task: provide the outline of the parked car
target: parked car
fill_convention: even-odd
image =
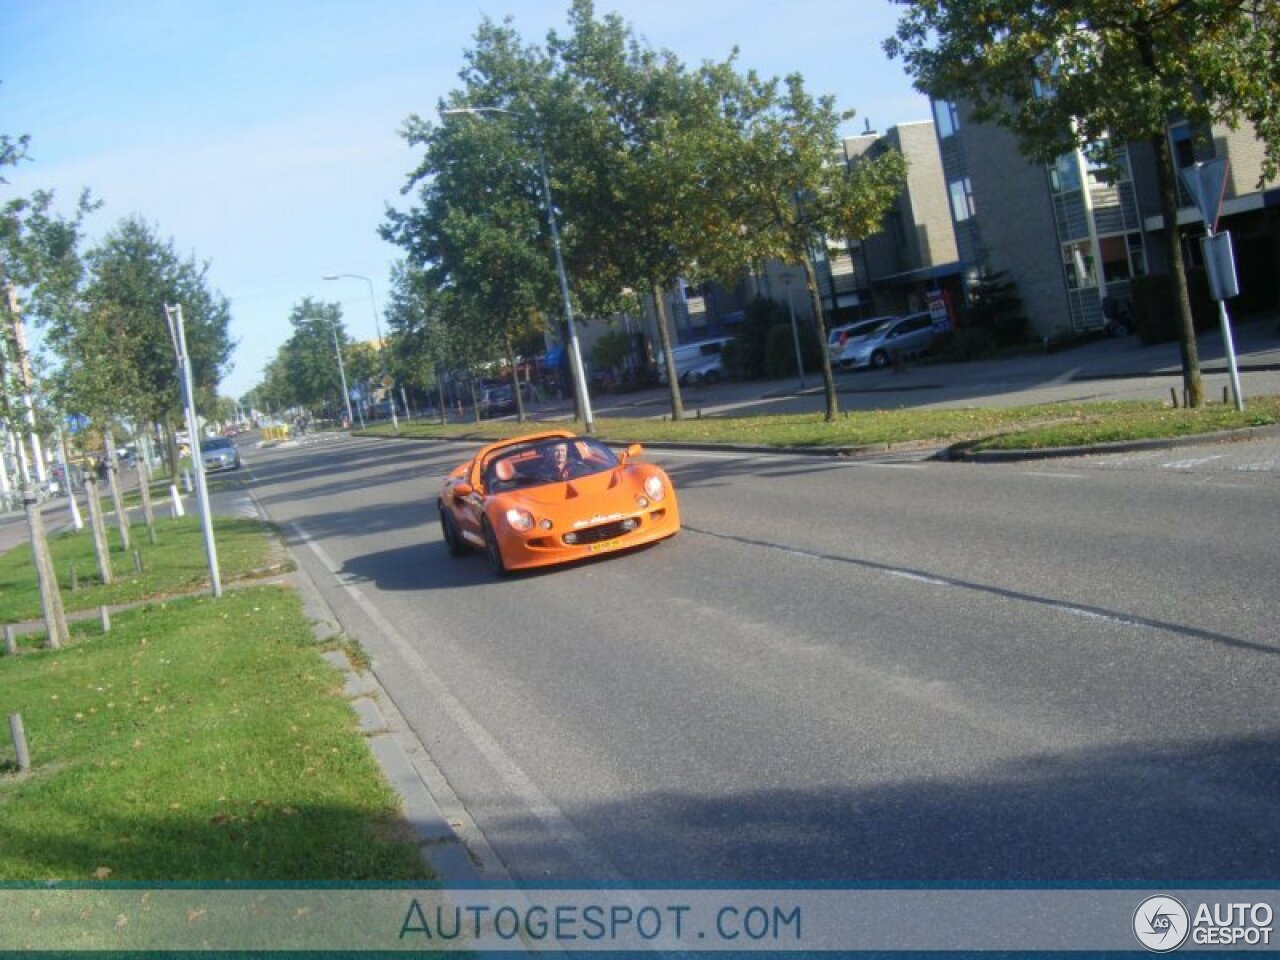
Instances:
[[[482,392],[479,399],[480,417],[486,418],[515,413],[516,407],[514,393],[509,385],[486,387]]]
[[[458,558],[472,549],[483,549],[492,568],[501,576],[513,570],[565,563],[670,537],[681,529],[678,508],[671,480],[659,466],[639,462],[640,445],[632,445],[620,456],[597,440],[564,431],[552,431],[503,440],[490,445],[449,473],[437,503],[444,540],[451,555]]]
[[[926,353],[935,336],[934,322],[930,313],[922,312],[885,321],[863,337],[848,344],[840,359],[841,365],[850,368],[866,367],[883,368],[892,363],[895,357],[904,359]]]
[[[236,446],[229,438],[221,437],[213,437],[201,440],[201,458],[206,472],[214,472],[222,470],[237,469],[241,466],[241,460]]]
[[[723,353],[724,347],[733,338],[716,338],[673,347],[672,351],[678,382],[685,384],[708,384],[716,382],[724,377]],[[665,385],[668,381],[665,363],[660,361],[658,373],[659,383]]]
[[[844,353],[852,350],[852,343],[865,337],[882,324],[898,318],[890,316],[882,316],[839,326],[830,331],[828,337],[828,350],[833,364],[841,365]]]

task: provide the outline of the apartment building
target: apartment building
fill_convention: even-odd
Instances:
[[[1167,272],[1154,155],[1148,144],[1134,143],[1118,147],[1119,177],[1110,180],[1079,150],[1047,166],[1028,161],[1018,150],[1015,136],[1003,128],[974,122],[966,104],[942,100],[933,103],[937,137],[959,257],[966,285],[985,273],[1005,272],[1017,287],[1034,335],[1050,337],[1104,327],[1106,305],[1129,303],[1134,277]],[[1227,157],[1231,170],[1219,230],[1232,230],[1242,284],[1248,291],[1247,307],[1260,309],[1276,306],[1276,278],[1280,273],[1280,192],[1275,181],[1258,186],[1262,165],[1262,146],[1250,130],[1214,129],[1208,137],[1195,137],[1185,123],[1170,125],[1170,141],[1181,168],[1213,156]],[[1184,226],[1184,255],[1193,269],[1200,263],[1198,237],[1203,234],[1202,217],[1183,188],[1178,222]]]

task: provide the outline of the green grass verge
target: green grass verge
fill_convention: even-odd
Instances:
[[[108,634],[82,625],[67,648],[0,658],[0,703],[5,711],[22,713],[34,769],[19,776],[7,736],[0,749],[0,881],[53,879],[135,881],[424,879],[422,860],[397,815],[397,802],[356,728],[355,716],[340,695],[341,675],[320,658],[296,594],[286,588],[259,586],[230,592],[221,598],[183,598],[118,614]]]
[[[150,544],[144,524],[131,524],[132,545],[140,551],[144,570],[137,574],[131,554],[123,552],[118,532],[108,520],[108,537],[114,582],[108,586],[101,582],[88,523],[83,531],[64,533],[48,538],[65,606],[68,612],[150,599],[193,590],[208,582],[208,569],[203,536],[197,518],[190,516],[178,519],[156,519],[156,544]],[[227,582],[288,563],[263,534],[264,525],[253,519],[214,517],[214,529],[222,580]],[[16,623],[41,617],[39,593],[29,547],[25,543],[0,556],[0,623]],[[77,590],[70,589],[73,567],[78,581]]]
[[[973,442],[980,448],[1023,449],[1188,435],[1280,423],[1280,396],[1250,398],[1247,411],[1238,414],[1233,406],[1213,405],[1196,410],[1173,410],[1155,402],[1113,402],[1053,404],[1006,408],[908,409],[845,412],[831,424],[819,414],[739,417],[712,416],[674,421],[643,419],[596,420],[596,433],[605,439],[616,443],[665,441],[762,445],[783,448],[816,447],[851,447],[918,442]],[[402,436],[451,438],[470,437],[498,438],[551,428],[581,429],[571,422],[516,423],[507,421],[443,425],[423,421],[401,424]],[[389,425],[378,425],[358,434],[378,436],[394,434]]]

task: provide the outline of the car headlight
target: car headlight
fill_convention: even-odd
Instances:
[[[509,526],[514,530],[521,532],[525,532],[534,528],[534,519],[532,515],[529,511],[518,508],[512,508],[507,510],[506,515],[506,519]]]
[[[644,488],[645,492],[652,501],[661,501],[665,496],[665,486],[661,478],[656,475],[650,475],[644,482]]]

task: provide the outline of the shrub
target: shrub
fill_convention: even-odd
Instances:
[[[985,332],[995,346],[1003,347],[1016,345],[1026,339],[1028,326],[1026,318],[1022,312],[1022,303],[1015,284],[1007,278],[1007,274],[1002,271],[983,275],[969,290],[969,299],[965,308],[964,325],[966,329]]]

